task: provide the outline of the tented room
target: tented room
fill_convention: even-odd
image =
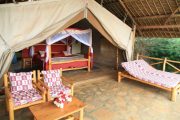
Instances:
[[[0,98],[0,119],[5,120],[105,120],[179,120],[180,96],[179,97],[180,87],[180,51],[180,34],[179,17],[180,9],[178,0],[154,0],[150,1],[144,0],[50,0],[0,0]]]
[[[101,77],[107,74],[109,75],[110,77],[112,73],[118,69],[118,64],[124,61],[126,61],[125,52],[125,51],[115,46],[109,41],[95,28],[85,19],[84,19],[80,21],[65,29],[65,30],[69,30],[69,34],[73,34],[73,31],[77,33],[81,31],[85,33],[87,32],[85,31],[91,31],[86,33],[91,35],[87,38],[81,37],[83,38],[79,38],[80,41],[76,40],[76,38],[69,36],[65,34],[61,36],[58,36],[58,33],[53,36],[53,35],[48,39],[52,39],[51,46],[51,54],[52,62],[54,59],[57,63],[59,58],[64,63],[66,63],[61,65],[56,64],[55,63],[54,68],[52,64],[50,69],[61,69],[59,68],[65,69],[62,71],[67,71],[69,72],[64,72],[65,75],[76,75],[77,77],[81,76],[81,74],[88,72],[95,73],[94,77],[97,77],[96,73],[101,74],[100,77]],[[30,71],[34,69],[39,70],[48,70],[49,68],[49,62],[46,57],[49,53],[47,39],[42,42],[29,47],[22,50],[16,53],[14,59],[11,64],[10,71]],[[85,60],[83,58],[82,60],[78,59],[81,55],[82,57],[88,59],[86,60],[90,59],[90,66],[88,69],[88,62],[84,63]],[[87,46],[88,43],[84,43],[80,40],[85,40],[90,38],[91,40],[91,46]],[[78,82],[85,82],[84,80],[80,81],[81,80],[77,80],[77,84],[81,84]],[[87,78],[87,82],[92,79],[92,77],[89,78],[91,79]],[[90,58],[87,58],[89,53]],[[65,62],[65,60],[70,62]],[[69,52],[67,51],[69,48]],[[16,57],[19,56],[19,58]],[[75,79],[74,82],[76,82]],[[54,42],[53,40],[54,37]]]

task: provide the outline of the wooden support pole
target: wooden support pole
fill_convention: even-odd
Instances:
[[[180,61],[168,60],[167,61],[167,62],[176,63],[180,64]]]
[[[118,72],[118,82],[121,82],[122,76],[121,77],[121,72]]]
[[[131,34],[131,36],[133,41],[132,45],[133,43],[132,48],[132,56],[131,56],[134,61],[134,53],[135,49],[134,51],[136,38],[135,35],[136,37],[136,25],[133,26],[133,30]]]
[[[180,35],[180,32],[176,31],[172,31],[162,30],[154,30],[150,32],[156,33],[160,33],[171,34],[175,34]],[[143,33],[148,33],[150,31],[143,31]]]
[[[71,94],[73,97],[74,93],[74,85],[71,85]]]
[[[176,87],[172,89],[172,91],[171,95],[172,93],[171,97],[171,101],[176,102],[176,98],[177,92]]]
[[[164,25],[167,24],[171,17],[174,16],[175,13],[179,11],[180,7],[179,5],[168,17],[165,21],[164,24]]]
[[[4,74],[4,87],[8,87],[8,75],[6,74]]]
[[[141,58],[145,58],[155,60],[162,60],[163,61],[165,59],[152,57],[141,55],[139,55],[139,60]]]
[[[9,120],[14,120],[14,110],[13,107],[14,109],[13,103],[12,99],[11,101],[10,99],[8,103],[9,103]]]
[[[151,25],[147,26],[149,25],[145,26],[139,26],[137,27],[138,31],[140,29],[152,29],[165,28],[179,28],[180,26],[180,25],[176,24],[178,25]]]
[[[167,59],[165,56],[163,64],[163,71],[167,70],[166,69],[166,65]]]
[[[158,62],[150,64],[151,66],[159,64],[162,64],[164,62],[160,61],[162,62]]]
[[[90,72],[91,68],[91,48],[89,46],[88,53],[88,72]]]
[[[135,20],[141,20],[148,19],[161,18],[167,18],[172,14],[167,14],[165,15],[160,15],[146,16],[140,17],[136,17]],[[171,17],[180,17],[180,15],[179,14],[175,14]]]
[[[62,76],[62,68],[60,68],[60,76]]]
[[[52,68],[51,53],[51,45],[48,45],[49,54],[48,52],[49,56],[48,60],[49,58],[49,70],[53,69]]]
[[[139,60],[139,53],[137,53],[136,60]]]
[[[80,115],[79,120],[83,120],[84,109],[81,109],[80,111]]]
[[[174,69],[178,71],[180,71],[180,69],[171,64],[167,62],[165,63],[170,66]]]
[[[6,112],[10,113],[9,112],[9,101],[6,97],[5,102],[6,100]]]
[[[120,0],[118,0],[119,2],[122,6],[129,17],[130,17],[134,24],[138,26],[137,22],[136,21],[132,15],[129,11],[125,4],[124,5],[124,1]],[[143,35],[143,34],[140,29],[137,29],[137,30],[142,37]]]
[[[40,80],[42,79],[40,70],[37,70],[37,79]]]
[[[119,50],[117,46],[116,57],[116,70],[118,70],[119,62]]]
[[[32,72],[32,81],[36,83],[37,82],[36,79],[36,71],[34,69]]]

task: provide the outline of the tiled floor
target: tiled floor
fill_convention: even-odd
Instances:
[[[84,79],[88,80],[88,76],[92,79],[98,79],[97,81],[89,82],[85,82],[85,84],[80,84],[75,87],[75,96],[86,103],[88,105],[85,109],[85,117],[84,115],[85,120],[180,120],[180,116],[179,112],[180,108],[180,94],[177,98],[177,102],[172,102],[169,100],[170,96],[170,93],[164,91],[147,85],[142,84],[138,82],[128,80],[124,80],[120,83],[117,83],[116,78],[116,74],[111,74],[111,77],[104,74],[105,77],[98,78],[97,76],[101,76],[100,72],[94,73],[89,73],[82,71],[82,75],[78,75],[72,72],[74,77],[70,77],[78,80]],[[23,109],[15,112],[15,120],[32,120],[33,116],[28,109]],[[4,102],[0,101],[0,120],[8,120],[8,116],[5,113],[5,107]],[[66,73],[65,76],[69,76],[70,73]],[[115,73],[115,71],[112,72]]]

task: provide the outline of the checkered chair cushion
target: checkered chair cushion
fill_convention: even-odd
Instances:
[[[10,72],[9,75],[10,84],[11,88],[11,92],[23,91],[28,90],[33,88],[32,85],[32,72],[26,72],[14,73]]]
[[[43,74],[44,79],[44,83],[48,85],[48,87],[61,85],[62,83],[61,84],[61,79],[60,70],[47,70],[49,71],[44,71],[40,72]]]
[[[25,91],[20,91],[14,92],[13,91],[12,96],[14,104],[14,106],[18,106],[29,103],[39,100],[43,99],[42,98],[42,96],[40,94],[36,89],[33,88]]]
[[[179,82],[180,84],[180,75],[178,74],[171,73],[159,70],[156,69],[151,66],[146,62],[143,60],[133,60],[135,61],[126,62],[122,63],[122,67],[131,75],[135,77],[140,79],[141,80],[156,84],[169,88],[175,87]]]
[[[71,94],[71,90],[70,88],[63,85],[62,82],[60,74],[60,70],[50,70],[46,71],[42,71],[42,73],[44,77],[44,82],[50,89],[50,95],[53,97],[58,97],[58,95],[61,91],[62,92],[65,94],[69,94],[67,95]]]

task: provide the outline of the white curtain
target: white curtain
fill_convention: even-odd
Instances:
[[[34,52],[34,46],[31,46],[30,49],[30,53],[29,53],[32,58],[34,55],[35,50]]]
[[[85,30],[71,29],[67,29],[63,31],[56,34],[52,36],[48,39],[46,41],[47,44],[46,49],[46,62],[48,62],[49,56],[48,52],[49,53],[48,45],[50,45],[59,41],[63,41],[64,44],[66,42],[62,40],[67,37],[71,36],[77,40],[78,41],[85,45],[89,46],[91,48],[91,52],[93,52],[92,43],[92,30],[90,29]]]

